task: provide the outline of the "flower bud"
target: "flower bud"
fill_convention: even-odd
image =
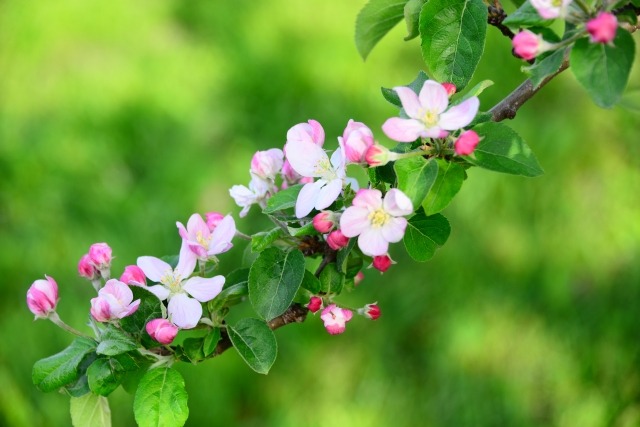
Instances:
[[[34,281],[27,292],[27,304],[30,311],[38,318],[47,318],[53,311],[54,313],[58,300],[58,286],[54,279],[45,275],[46,280],[42,280],[42,279]]]
[[[365,156],[366,163],[371,167],[383,166],[392,160],[391,152],[387,148],[383,146],[378,144],[374,144],[367,149]]]
[[[218,212],[207,212],[209,213],[205,213],[206,222],[207,226],[211,232],[213,232],[219,223],[224,219],[224,215]]]
[[[382,273],[386,272],[394,262],[391,259],[388,255],[382,255],[378,256],[374,256],[372,266],[376,269],[380,271]]]
[[[333,212],[329,211],[323,211],[315,215],[313,219],[313,225],[316,231],[322,234],[328,233],[334,228],[336,224],[333,219],[334,217]]]
[[[124,271],[119,280],[124,283],[128,285],[142,286],[146,286],[146,277],[142,269],[136,265],[130,265],[125,267]]]
[[[367,126],[360,122],[349,120],[348,124],[344,131],[343,136],[339,138],[339,142],[344,151],[347,160],[352,163],[366,163],[366,152],[374,143],[374,137],[372,131]]]
[[[101,270],[104,268],[109,268],[112,260],[112,251],[110,247],[105,243],[96,243],[90,246],[88,256],[91,261],[97,269]]]
[[[456,86],[452,83],[445,82],[447,83],[445,83],[440,84],[443,86],[447,93],[450,99],[454,94],[455,94],[457,90]]]
[[[338,307],[335,304],[331,304],[322,311],[321,318],[328,333],[334,335],[343,333],[346,328],[346,323],[351,320],[353,313],[349,310]]]
[[[594,43],[611,43],[615,37],[618,25],[618,21],[615,15],[607,12],[600,12],[597,17],[588,21],[585,28],[590,35],[590,41]]]
[[[99,272],[92,262],[88,254],[84,254],[81,258],[78,264],[78,271],[80,276],[93,281],[99,278]]]
[[[91,299],[91,306],[90,313],[98,322],[106,322],[123,318],[132,314],[137,310],[141,300],[139,299],[132,302],[133,298],[133,294],[129,286],[115,279],[112,279],[107,281],[104,287],[99,290],[98,297]]]
[[[513,49],[515,54],[527,61],[532,60],[539,55],[549,49],[551,45],[544,41],[542,37],[528,30],[524,30],[515,35],[512,41]]]
[[[365,307],[358,309],[358,314],[359,314],[372,320],[375,320],[379,318],[381,314],[381,311],[377,303],[372,303],[374,304],[369,304],[365,305]]]
[[[357,286],[363,281],[365,277],[363,272],[361,271],[359,271],[354,278],[354,286]]]
[[[349,238],[345,236],[340,230],[335,230],[328,235],[326,241],[330,248],[336,251],[346,246],[349,242]]]
[[[175,325],[166,319],[162,318],[158,318],[150,321],[146,324],[145,328],[147,332],[153,339],[161,344],[166,345],[170,344],[173,341],[179,330],[179,328]]]
[[[262,179],[274,179],[277,173],[279,173],[283,166],[284,156],[283,151],[279,149],[270,149],[265,151],[259,151],[255,153],[251,161],[251,167],[250,171],[256,176]]]
[[[454,148],[456,155],[471,155],[480,141],[478,134],[474,130],[470,130],[462,133],[459,137],[454,144]]]
[[[321,298],[316,296],[312,296],[309,302],[306,306],[310,312],[315,313],[321,309],[323,305],[323,302]]]

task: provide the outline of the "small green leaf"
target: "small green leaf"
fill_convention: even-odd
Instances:
[[[203,346],[204,344],[204,337],[197,338],[191,337],[193,338],[186,338],[183,342],[182,347],[182,351],[184,355],[191,363],[196,364],[204,359],[205,357]]]
[[[80,376],[79,367],[85,356],[95,351],[96,343],[92,340],[85,338],[76,338],[69,346],[61,352],[44,359],[39,360],[34,364],[32,372],[32,379],[35,386],[40,390],[44,392],[48,392],[60,389],[60,388],[77,380]]]
[[[84,357],[79,365],[77,370],[78,374],[77,380],[65,386],[64,389],[70,396],[75,397],[80,397],[90,392],[91,391],[88,384],[87,371],[88,367],[96,360],[98,356],[95,352],[91,352]]]
[[[399,22],[403,19],[405,5],[408,0],[370,0],[358,14],[356,21],[355,36],[356,46],[363,59],[366,59],[373,48],[385,34],[386,34]]]
[[[564,60],[565,54],[569,48],[564,49],[559,49],[544,58],[537,58],[535,63],[529,67],[525,67],[524,70],[530,74],[530,79],[535,89],[549,76],[557,72],[560,68]]]
[[[289,232],[292,236],[299,237],[305,236],[308,235],[317,235],[319,234],[315,228],[313,224],[313,222],[310,222],[305,225],[301,227],[297,228],[288,227]]]
[[[447,207],[455,196],[459,191],[465,179],[465,170],[458,164],[449,162],[442,159],[438,159],[437,176],[426,197],[422,203],[426,215],[432,215],[442,210]]]
[[[257,319],[247,318],[241,320],[233,327],[228,327],[227,330],[232,343],[244,361],[256,372],[262,374],[267,374],[271,367],[275,361],[277,354],[277,344],[274,333],[265,322]]]
[[[267,214],[271,214],[278,211],[287,209],[295,207],[298,195],[303,186],[302,184],[298,184],[290,187],[284,190],[278,192],[268,199],[267,206],[263,209],[263,213]]]
[[[70,413],[73,427],[111,427],[111,414],[108,401],[106,397],[97,395],[92,393],[88,393],[80,397],[71,397],[70,404]]]
[[[251,303],[258,314],[266,320],[270,320],[284,312],[290,305],[303,279],[305,268],[305,262],[303,254],[298,250],[286,252],[274,247],[264,250],[252,265],[249,276],[249,296]]]
[[[425,81],[430,79],[424,71],[420,71],[417,77],[410,83],[404,86],[411,88],[418,95],[423,86]],[[395,90],[390,88],[386,88],[382,87],[381,90],[383,97],[389,102],[399,108],[402,108],[402,104]]]
[[[438,175],[438,164],[434,159],[427,160],[420,156],[415,156],[404,159],[396,160],[394,167],[398,181],[398,189],[405,193],[415,207],[419,206],[427,195],[432,187]]]
[[[577,80],[587,91],[597,105],[604,108],[610,108],[619,101],[626,86],[633,62],[635,51],[635,44],[631,35],[624,29],[618,28],[616,37],[613,42],[614,46],[602,43],[591,43],[588,38],[579,39],[575,44],[571,52],[571,68]]]
[[[188,397],[185,387],[184,379],[178,371],[167,367],[159,367],[148,371],[141,379],[134,397],[134,416],[139,427],[182,427],[188,418],[189,410],[187,406]]]
[[[114,326],[109,325],[102,334],[100,342],[97,347],[96,353],[102,355],[113,356],[119,354],[128,352],[137,348],[138,344],[128,335]]]
[[[120,384],[125,371],[121,364],[114,358],[98,358],[90,365],[87,371],[88,383],[90,390],[97,395],[107,396],[117,388]]]
[[[405,4],[404,11],[404,16],[407,28],[407,36],[403,39],[406,41],[413,39],[419,35],[419,20],[420,12],[423,6],[426,2],[426,0],[410,0]]]
[[[137,310],[131,315],[120,320],[120,325],[122,329],[132,335],[135,339],[142,340],[143,344],[151,346],[157,344],[147,335],[145,327],[148,322],[154,319],[162,317],[162,311],[161,302],[158,297],[143,287],[139,286],[131,286],[130,288],[133,293],[134,299],[140,299],[141,302]]]
[[[415,215],[409,219],[403,240],[406,249],[408,253],[415,261],[424,262],[432,258],[436,250],[446,242],[450,234],[451,229],[448,221],[443,215],[439,214],[427,216],[421,210]]]
[[[210,355],[214,352],[221,337],[220,328],[212,328],[210,332],[205,336],[203,346],[204,355],[208,357]]]
[[[227,306],[235,305],[241,302],[248,293],[248,282],[244,281],[236,284],[228,288],[223,289],[214,299],[208,302],[208,307],[211,312],[216,312]]]
[[[483,54],[486,35],[487,21],[487,7],[482,0],[429,0],[422,9],[420,17],[420,32],[422,40],[422,56],[436,81],[453,83],[460,92],[467,85],[474,73]]]
[[[494,82],[490,80],[483,80],[467,91],[461,96],[454,95],[451,104],[456,105],[472,97],[476,97],[480,95],[486,89],[494,84]]]
[[[352,250],[355,246],[357,242],[357,238],[351,238],[346,246],[342,248],[337,252],[336,259],[336,264],[338,271],[344,273],[346,272],[347,262],[348,257]]]
[[[501,123],[488,122],[477,125],[473,128],[481,138],[481,140],[475,150],[473,156],[466,156],[465,159],[471,163],[482,168],[499,172],[532,177],[541,175],[543,171],[530,148],[514,130]]]
[[[343,288],[345,280],[345,274],[338,271],[335,263],[327,264],[320,274],[319,278],[321,285],[321,291],[328,294],[340,294]]]
[[[314,274],[307,270],[305,270],[303,279],[300,287],[306,289],[315,295],[321,291],[321,284],[318,278],[316,278]]]
[[[548,26],[554,20],[543,19],[536,10],[529,2],[525,2],[515,11],[509,14],[507,17],[502,23],[508,27],[514,29],[518,29],[522,27],[543,26]]]
[[[265,232],[260,232],[255,234],[251,236],[251,247],[253,252],[261,252],[277,240],[281,238],[285,235],[285,231],[280,227],[277,227]]]

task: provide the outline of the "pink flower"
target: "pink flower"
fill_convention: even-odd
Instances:
[[[357,286],[365,279],[364,273],[361,271],[359,272],[358,272],[354,278],[354,285]]]
[[[335,230],[328,235],[326,241],[330,248],[336,251],[346,246],[349,242],[349,238],[345,236],[340,230]]]
[[[394,160],[393,153],[385,147],[379,144],[375,144],[368,148],[365,154],[365,160],[367,164],[371,167],[376,167],[386,165],[390,161]]]
[[[442,83],[442,85],[445,89],[450,99],[454,94],[455,94],[457,90],[456,86],[452,83]]]
[[[388,253],[388,245],[399,241],[403,238],[407,222],[403,216],[413,213],[413,205],[409,198],[401,191],[397,189],[389,190],[383,200],[381,191],[374,189],[364,189],[358,191],[353,201],[353,205],[345,210],[340,219],[340,227],[343,234],[350,238],[358,236],[358,246],[365,255],[374,256],[382,255]]]
[[[94,265],[98,270],[108,269],[110,267],[112,259],[112,251],[110,247],[105,243],[94,243],[90,248],[88,254],[89,258]]]
[[[84,254],[81,258],[78,264],[78,271],[80,276],[85,278],[89,280],[94,280],[100,278],[100,273],[94,265],[90,258],[88,254]]]
[[[372,303],[374,304],[369,304],[365,305],[365,307],[358,309],[358,314],[362,315],[372,320],[376,320],[380,317],[381,313],[381,311],[377,303]]]
[[[224,215],[218,212],[207,212],[209,213],[205,213],[206,223],[210,231],[213,232],[219,223],[224,219]]]
[[[373,259],[372,266],[376,269],[382,273],[386,272],[394,262],[391,259],[386,253],[385,255],[375,256]]]
[[[147,332],[153,339],[161,344],[166,345],[170,344],[173,341],[179,330],[177,326],[173,324],[166,319],[162,318],[150,320],[146,325],[145,328]]]
[[[349,310],[338,307],[334,304],[331,304],[322,311],[321,318],[328,333],[334,335],[343,333],[346,328],[346,322],[350,321],[353,315],[353,313]]]
[[[600,12],[597,17],[588,21],[586,25],[586,29],[590,35],[591,42],[598,43],[610,43],[615,39],[618,23],[616,16],[607,12]]]
[[[333,212],[329,211],[323,211],[314,216],[313,221],[313,225],[316,231],[322,234],[328,233],[334,228],[336,224],[333,220],[334,216]]]
[[[112,279],[107,281],[104,287],[99,290],[98,297],[91,299],[91,314],[98,322],[105,322],[120,319],[130,315],[136,311],[140,303],[140,299],[133,301],[133,294],[129,286],[115,279]]]
[[[553,19],[559,17],[563,17],[567,15],[567,11],[568,7],[572,0],[531,0],[530,3],[537,11],[540,16],[545,19]]]
[[[189,248],[201,261],[205,261],[213,257],[218,254],[226,252],[233,247],[231,241],[235,235],[236,230],[234,218],[228,214],[218,225],[212,233],[205,222],[199,214],[193,214],[189,219],[186,227],[180,222],[176,222],[181,238],[185,241]]]
[[[462,133],[459,137],[455,142],[454,147],[455,153],[458,155],[471,155],[480,141],[478,134],[474,130],[470,130]]]
[[[367,126],[360,122],[349,120],[342,137],[338,137],[339,144],[343,148],[345,155],[347,161],[353,163],[365,163],[365,156],[368,149],[370,147],[374,144],[374,139],[372,131]]]
[[[251,167],[250,172],[254,175],[265,180],[273,180],[282,168],[284,155],[282,150],[274,148],[264,151],[259,151],[255,153],[251,161]]]
[[[431,80],[426,80],[418,96],[412,89],[405,87],[398,87],[394,88],[400,99],[404,110],[410,119],[397,118],[399,117],[389,119],[383,124],[382,129],[389,138],[401,142],[412,142],[420,137],[427,138],[441,138],[444,131],[452,131],[462,128],[470,123],[476,115],[479,107],[479,101],[478,97],[472,97],[455,106],[449,107],[449,96],[446,88],[441,84]]]
[[[295,125],[288,130],[287,135],[287,146],[291,143],[306,142],[312,143],[320,147],[324,145],[325,133],[320,123],[315,120],[309,120],[308,123],[302,123]],[[285,150],[285,155],[286,154],[286,147]]]
[[[543,40],[542,36],[536,34],[528,30],[524,30],[515,35],[515,36],[512,40],[513,50],[516,55],[528,61],[533,59],[542,53],[552,48],[552,45]]]
[[[55,311],[58,300],[58,287],[56,281],[52,278],[45,275],[46,280],[41,279],[34,281],[27,292],[27,304],[30,311],[38,318],[47,318],[51,313]]]
[[[135,265],[130,265],[125,267],[124,271],[119,280],[124,283],[128,285],[141,286],[146,286],[146,278],[143,271],[139,267]]]
[[[322,308],[323,302],[321,298],[316,296],[312,296],[310,299],[309,303],[307,305],[308,310],[313,313],[315,313],[318,311]]]
[[[149,279],[160,284],[146,288],[156,295],[161,300],[169,299],[169,303],[167,309],[170,321],[182,329],[190,329],[196,326],[202,316],[202,307],[200,303],[209,301],[220,293],[226,279],[221,275],[210,278],[195,277],[189,278],[196,267],[196,258],[191,251],[187,243],[183,240],[178,263],[174,271],[167,262],[154,257],[146,256],[138,257],[137,264]]]

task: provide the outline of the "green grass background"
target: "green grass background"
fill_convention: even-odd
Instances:
[[[379,89],[409,83],[422,67],[418,39],[405,43],[402,23],[362,62],[353,42],[355,16],[365,1],[313,0],[232,1],[118,0],[37,2],[8,0],[0,2],[0,267],[3,296],[0,300],[0,425],[11,426],[70,426],[67,396],[39,393],[31,383],[32,363],[66,347],[72,338],[46,321],[33,322],[24,300],[31,281],[51,274],[60,286],[59,312],[68,323],[83,329],[93,288],[77,276],[76,262],[92,243],[106,240],[115,251],[114,276],[139,256],[174,254],[180,242],[174,222],[205,211],[240,212],[228,195],[230,185],[248,182],[249,159],[255,150],[282,146],[291,125],[313,118],[324,124],[330,149],[350,118],[367,123],[382,143],[391,146],[379,126],[398,111],[382,99]],[[342,336],[328,336],[317,317],[277,331],[279,356],[268,377],[252,373],[233,350],[200,366],[180,365],[189,392],[190,426],[534,426],[627,427],[640,425],[640,154],[638,113],[620,108],[599,110],[567,71],[522,108],[511,125],[531,144],[547,174],[532,180],[473,169],[459,195],[445,212],[453,228],[448,242],[429,263],[418,265],[407,258],[401,243],[391,249],[398,264],[383,276],[367,269],[365,282],[344,300],[355,306],[378,300],[384,314],[376,323],[355,318]],[[481,108],[488,108],[521,83],[521,62],[511,56],[509,42],[490,27],[486,53],[473,81],[492,79],[497,83],[481,96]],[[120,389],[110,396],[114,426],[133,426],[132,397]],[[239,240],[235,249],[221,257],[224,272],[238,267],[244,244]],[[237,223],[242,232],[257,232],[264,221],[255,213]],[[640,88],[640,65],[637,60],[628,87]]]

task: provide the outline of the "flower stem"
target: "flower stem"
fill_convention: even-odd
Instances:
[[[55,324],[64,330],[80,337],[91,339],[93,339],[91,337],[71,327],[62,321],[58,314],[54,312],[50,314],[48,318]]]
[[[252,240],[250,236],[237,230],[236,231],[235,236],[239,237],[240,238],[245,240],[250,241]]]

